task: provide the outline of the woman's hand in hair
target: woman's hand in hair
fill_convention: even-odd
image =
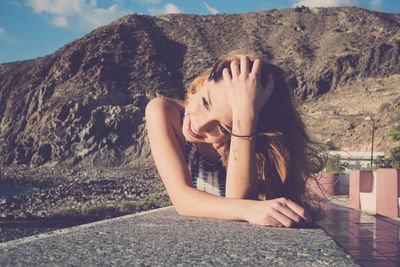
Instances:
[[[249,57],[243,55],[240,59],[240,66],[239,64],[239,60],[232,61],[230,67],[230,73],[228,68],[223,70],[223,77],[225,88],[226,86],[228,101],[232,108],[233,119],[238,118],[243,119],[244,115],[247,119],[254,120],[258,118],[258,114],[271,95],[274,87],[274,81],[271,73],[269,74],[268,81],[264,89],[261,84],[260,74],[261,72],[261,63],[259,59],[255,60],[250,71]]]
[[[276,199],[262,201],[255,201],[251,207],[247,211],[246,217],[248,222],[255,224],[260,225],[280,227],[292,227],[304,223],[309,224],[312,222],[311,218],[304,208],[290,200],[285,198],[280,198]]]

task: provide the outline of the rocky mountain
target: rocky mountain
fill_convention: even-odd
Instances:
[[[371,115],[376,121],[376,150],[387,151],[391,145],[385,136],[391,127],[400,122],[400,64],[399,60],[400,40],[400,14],[386,14],[352,7],[346,8],[307,8],[303,7],[234,15],[221,14],[208,16],[177,14],[158,16],[128,15],[108,25],[97,29],[82,38],[69,43],[54,53],[44,57],[26,61],[0,64],[0,165],[53,166],[73,166],[126,167],[151,163],[144,122],[144,109],[147,102],[157,95],[183,98],[188,84],[221,56],[233,50],[260,51],[268,56],[269,60],[286,70],[288,80],[311,132],[318,141],[324,142],[330,138],[336,145],[348,150],[369,150],[371,135],[370,126],[364,118]]]

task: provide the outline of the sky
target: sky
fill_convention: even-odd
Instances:
[[[154,16],[171,13],[181,13],[205,15],[216,14],[228,14],[243,13],[273,9],[290,8],[303,5],[311,7],[346,6],[356,6],[376,11],[391,13],[400,13],[400,0],[262,0],[205,0],[96,0],[0,0],[0,63],[11,62],[41,57],[54,52],[66,44],[85,35],[96,28],[107,24],[125,15],[134,13]]]

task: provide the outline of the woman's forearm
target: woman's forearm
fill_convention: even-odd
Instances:
[[[251,140],[232,136],[231,141],[229,158],[227,170],[226,189],[226,197],[231,198],[255,198],[257,193],[256,191],[257,183],[256,175],[255,154],[255,139]],[[248,118],[240,120],[235,118],[233,122],[233,127],[232,132],[237,135],[244,136],[250,136],[256,132],[256,118]]]
[[[190,186],[186,186],[180,190],[180,194],[173,198],[172,201],[179,214],[189,216],[231,220],[248,220],[247,213],[246,213],[255,200],[237,199],[233,199],[216,196],[196,189]]]
[[[255,134],[257,129],[258,115],[263,106],[265,105],[271,95],[274,83],[271,75],[268,80],[268,84],[263,88],[260,78],[261,69],[260,60],[255,59],[250,69],[249,58],[244,55],[240,57],[240,65],[238,60],[231,61],[230,70],[226,67],[222,73],[227,95],[228,101],[232,109],[232,133],[241,136],[250,136]],[[257,188],[255,153],[255,140],[247,140],[232,136],[231,141],[230,153],[227,170],[226,192],[226,196],[230,198],[254,198],[258,195]]]
[[[180,188],[180,193],[178,197],[173,198],[173,203],[179,214],[189,216],[230,220],[243,220],[254,224],[274,226],[281,226],[290,227],[301,222],[311,223],[311,219],[305,210],[300,206],[288,199],[282,198],[264,201],[241,199],[226,198],[213,195],[200,191],[189,186],[185,186],[185,188]]]

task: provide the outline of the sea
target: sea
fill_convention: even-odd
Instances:
[[[40,188],[34,187],[27,187],[14,185],[8,184],[0,184],[0,204],[4,204],[8,198],[11,198],[16,197],[21,195],[25,195],[32,194],[32,193],[40,191]]]

